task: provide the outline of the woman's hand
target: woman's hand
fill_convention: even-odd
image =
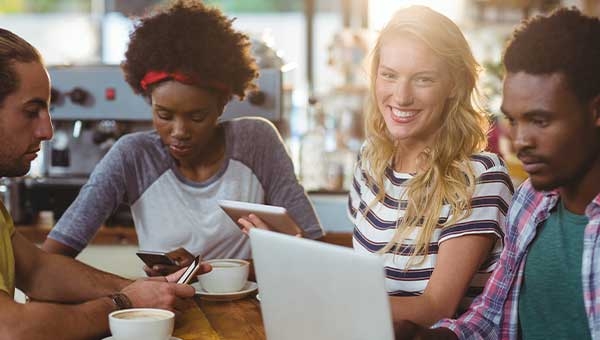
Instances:
[[[249,215],[239,218],[237,222],[243,232],[247,235],[252,228],[256,228],[266,230],[271,230],[273,229],[255,214],[249,214]],[[293,236],[302,237],[301,232],[299,232]],[[299,231],[302,230],[296,225],[294,225],[295,229]]]
[[[195,257],[185,249],[180,247],[166,254],[175,262],[175,265],[155,265],[151,267],[147,266],[144,266],[144,270],[148,276],[165,276],[169,274],[173,273],[187,266],[192,263]]]
[[[242,217],[237,220],[237,222],[241,229],[245,234],[249,233],[250,229],[255,228],[266,230],[271,230],[271,229],[264,221],[254,214],[249,214],[249,215]]]

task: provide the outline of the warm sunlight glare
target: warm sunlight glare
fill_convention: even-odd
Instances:
[[[445,15],[452,20],[460,23],[465,0],[371,0],[369,3],[369,25],[371,29],[378,30],[390,19],[392,15],[397,9],[413,5],[422,5],[427,6]]]

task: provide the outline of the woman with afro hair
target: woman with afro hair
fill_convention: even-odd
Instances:
[[[257,118],[244,118],[223,122],[218,121],[227,102],[235,95],[243,100],[246,90],[254,87],[254,80],[258,74],[256,64],[250,54],[249,37],[232,29],[232,22],[217,9],[208,7],[198,1],[176,1],[168,7],[141,19],[132,31],[122,67],[126,80],[135,92],[147,98],[152,106],[154,131],[131,133],[120,138],[97,166],[76,199],[59,220],[43,245],[46,251],[75,256],[88,244],[107,217],[123,202],[131,207],[140,249],[169,252],[179,266],[188,265],[195,255],[202,254],[204,259],[219,258],[250,258],[250,244],[244,230],[253,226],[268,228],[261,220],[252,215],[237,225],[219,208],[216,201],[224,199],[284,206],[307,238],[318,238],[324,234],[305,192],[295,177],[291,160],[276,129],[268,120]],[[154,266],[144,268],[149,276],[174,271],[178,266]]]

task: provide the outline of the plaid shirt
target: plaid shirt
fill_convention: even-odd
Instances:
[[[505,246],[496,269],[488,281],[484,292],[473,302],[468,311],[456,320],[444,319],[433,326],[450,328],[461,339],[508,339],[515,340],[519,338],[518,301],[523,275],[526,254],[539,229],[559,200],[558,191],[546,192],[535,192],[528,179],[519,189],[513,198],[507,217],[507,233],[505,239]],[[582,262],[582,278],[585,307],[592,339],[600,340],[600,194],[599,193],[586,208],[585,213],[589,221],[585,229]]]

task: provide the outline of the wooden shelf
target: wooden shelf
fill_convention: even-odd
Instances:
[[[109,227],[103,226],[92,240],[90,244],[103,245],[137,245],[137,236],[134,227],[114,226]],[[50,231],[50,228],[33,225],[17,225],[16,228],[21,234],[34,243],[43,243]],[[352,232],[327,232],[327,234],[319,240],[324,242],[348,247],[352,247]]]
[[[111,245],[119,244],[128,245],[137,245],[137,236],[134,227],[116,226],[112,226],[110,227],[102,226],[98,232],[92,240],[90,244]],[[17,225],[16,229],[29,240],[35,243],[42,243],[51,229],[50,228],[33,225]]]

